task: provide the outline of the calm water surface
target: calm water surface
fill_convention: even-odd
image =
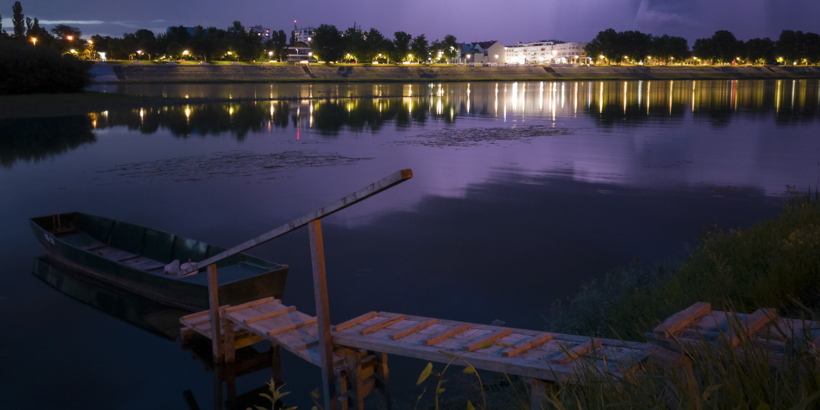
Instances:
[[[678,264],[703,227],[714,223],[723,228],[745,227],[777,215],[787,184],[805,188],[819,182],[820,88],[817,80],[779,81],[692,81],[444,83],[380,84],[100,85],[97,90],[130,94],[227,98],[241,101],[91,113],[81,116],[0,121],[0,259],[4,264],[0,277],[0,395],[4,408],[62,408],[107,409],[186,408],[182,392],[191,389],[201,408],[211,407],[212,377],[175,343],[88,305],[150,324],[149,313],[131,310],[109,292],[72,286],[74,300],[32,274],[35,258],[44,252],[30,233],[27,218],[61,212],[82,211],[168,231],[228,247],[273,228],[400,169],[414,168],[414,179],[324,220],[331,319],[337,323],[374,309],[484,323],[499,319],[514,327],[542,329],[552,300],[572,295],[585,282],[638,258]],[[284,302],[314,313],[307,230],[301,230],[252,250],[255,255],[292,266]],[[284,377],[296,406],[310,408],[308,393],[319,385],[319,371],[284,353]],[[425,363],[391,357],[394,397],[415,397],[414,379]],[[269,376],[265,371],[239,379],[239,393],[261,386]]]

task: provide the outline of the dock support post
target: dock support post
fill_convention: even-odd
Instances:
[[[321,369],[323,382],[324,409],[337,410],[336,395],[336,386],[333,362],[333,350],[331,334],[325,266],[323,240],[320,219],[315,219],[308,224],[309,230],[312,264],[318,331]]]
[[[281,361],[280,346],[274,342],[270,342],[271,370],[271,376],[275,386],[281,386],[283,383],[281,369]]]
[[[215,264],[210,264],[207,269],[208,293],[209,297],[210,311],[209,317],[210,321],[212,338],[212,347],[214,362],[219,364],[223,363],[222,335],[220,331],[221,325],[219,314],[219,301],[218,292],[217,269]]]
[[[376,356],[377,360],[375,371],[376,379],[376,386],[380,393],[380,406],[381,410],[392,410],[392,404],[389,387],[389,375],[387,359],[387,353],[373,352],[371,353]]]
[[[533,378],[531,385],[531,399],[530,410],[546,410],[543,404],[546,398],[546,382],[537,378]]]

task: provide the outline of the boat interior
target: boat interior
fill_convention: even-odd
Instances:
[[[176,259],[183,263],[190,261],[198,262],[222,252],[225,248],[141,226],[83,213],[75,212],[35,218],[32,221],[58,239],[76,248],[95,253],[104,258],[109,259],[133,268],[161,276],[165,276],[163,267]],[[217,263],[220,279],[225,278],[239,279],[283,268],[283,266],[244,254],[238,254]],[[179,279],[185,281],[200,282],[205,275],[193,275]]]

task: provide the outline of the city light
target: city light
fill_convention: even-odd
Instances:
[[[69,35],[65,38],[69,41],[73,40],[73,36],[71,35]]]
[[[189,51],[188,50],[184,50],[182,54],[184,55],[188,55],[189,53]]]
[[[31,40],[36,47],[37,38],[32,38]]]
[[[70,49],[70,53],[76,53],[76,50],[74,49]]]
[[[233,53],[230,51],[228,51],[227,54],[230,55]]]
[[[601,58],[599,59],[603,59],[606,57],[603,55],[598,56]]]
[[[273,55],[273,51],[269,51],[271,52],[268,52],[269,56],[272,56]]]
[[[93,44],[93,41],[92,40],[88,40],[88,44],[91,44],[89,45]]]

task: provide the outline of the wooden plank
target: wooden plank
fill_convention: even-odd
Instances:
[[[206,310],[199,312],[180,317],[180,321],[184,320],[193,323],[196,323],[192,321],[192,320],[196,318],[204,317],[208,317],[209,313],[210,315],[210,310]],[[223,310],[231,306],[229,305],[224,305],[219,307],[220,310]]]
[[[426,346],[432,346],[457,335],[464,332],[468,331],[471,327],[471,325],[466,323],[451,328],[438,333],[421,340],[422,344]]]
[[[273,302],[277,299],[274,297],[268,297],[262,299],[256,300],[242,304],[231,307],[225,309],[225,313],[231,313],[236,311],[253,307],[263,304]]]
[[[372,311],[365,314],[342,323],[338,325],[332,327],[332,331],[342,331],[349,328],[375,317],[379,314],[375,311]]]
[[[740,321],[741,333],[737,333],[732,329],[726,333],[733,348],[739,345],[742,337],[749,337],[759,330],[768,323],[777,319],[776,309],[771,308],[762,308],[757,310]]]
[[[268,331],[268,336],[274,336],[278,334],[283,333],[301,328],[310,325],[317,323],[317,318],[313,318],[306,321],[298,322],[288,326],[280,328],[272,329]]]
[[[333,360],[333,349],[329,310],[322,230],[320,220],[316,219],[308,222],[314,289],[314,295],[317,315],[320,362],[322,375],[325,410],[336,410],[337,401],[335,397],[337,396]]]
[[[527,351],[542,345],[548,342],[553,339],[553,333],[547,333],[539,336],[534,336],[519,343],[515,345],[514,344],[515,348],[509,349],[502,352],[502,356],[510,358],[515,357]]]
[[[280,310],[268,313],[258,316],[250,318],[244,320],[244,323],[248,324],[256,322],[261,320],[266,319],[290,312],[296,311],[296,306],[290,306]]]
[[[462,346],[462,350],[467,351],[473,351],[479,349],[480,346],[485,343],[492,342],[502,339],[506,337],[512,333],[512,329],[502,329],[488,334],[481,337]]]
[[[211,338],[212,342],[212,352],[216,362],[222,364],[224,359],[222,345],[222,340],[220,328],[218,288],[217,273],[216,264],[208,265],[207,272],[208,290],[210,309],[210,328],[213,329]]]
[[[656,338],[661,339],[672,337],[672,335],[701,317],[710,313],[711,311],[711,304],[704,302],[697,302],[688,308],[675,314],[654,329],[653,332]]]
[[[431,319],[402,330],[390,335],[389,337],[391,340],[395,340],[400,339],[409,335],[420,331],[433,325],[437,324],[437,319]]]
[[[412,178],[413,174],[412,169],[403,169],[319,209],[302,216],[275,229],[204,260],[200,262],[193,262],[189,268],[180,270],[177,276],[184,276],[198,269],[198,267],[212,264],[239,253],[244,252],[252,248],[302,227],[314,221],[328,216]]]
[[[358,333],[362,335],[367,335],[376,332],[389,326],[399,322],[405,320],[406,316],[401,314],[377,324],[364,329]]]
[[[565,365],[576,359],[580,356],[586,354],[591,351],[598,348],[602,345],[602,339],[595,339],[592,341],[588,341],[581,343],[551,359],[551,363]]]

